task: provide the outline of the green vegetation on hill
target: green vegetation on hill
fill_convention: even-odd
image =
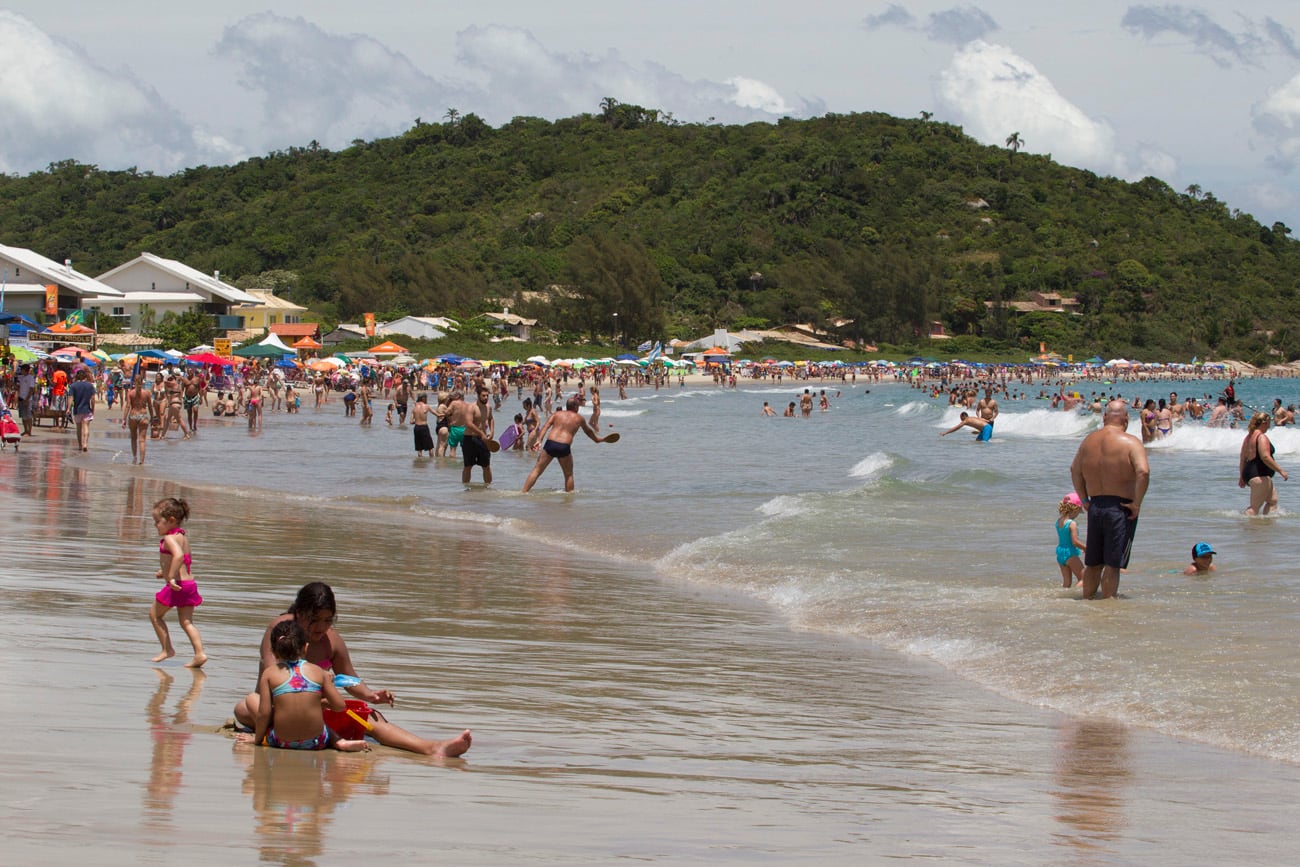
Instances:
[[[293,297],[329,320],[355,320],[368,310],[384,316],[479,311],[508,298],[513,312],[535,316],[557,331],[607,340],[617,329],[627,341],[703,334],[711,329],[812,322],[840,338],[922,348],[933,319],[977,349],[1035,351],[1041,341],[1060,353],[1166,359],[1240,357],[1257,363],[1300,357],[1300,245],[1280,222],[1267,227],[1194,187],[1180,193],[1153,177],[1129,184],[1013,149],[981,146],[952,125],[873,113],[737,126],[678,124],[658,112],[606,100],[600,113],[551,121],[523,116],[496,130],[474,115],[449,111],[445,123],[419,122],[402,135],[331,152],[314,144],[224,167],[199,167],[169,177],[62,162],[26,177],[0,177],[0,239],[97,274],[146,250],[249,284],[265,272],[292,272]],[[1083,315],[1013,312],[1005,305],[1035,291],[1078,297]]]

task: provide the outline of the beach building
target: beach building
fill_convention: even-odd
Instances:
[[[275,336],[284,344],[292,346],[293,343],[305,337],[310,338],[318,343],[320,339],[319,324],[313,323],[295,322],[297,323],[281,323],[273,324],[268,327],[269,334]]]
[[[242,328],[261,332],[277,324],[290,323],[301,323],[303,315],[308,309],[268,291],[258,290],[248,290],[247,294],[257,300],[253,303],[241,304],[231,312],[243,319]]]
[[[531,340],[531,329],[537,326],[538,321],[534,319],[529,319],[510,313],[508,309],[504,309],[502,313],[489,313],[481,314],[478,318],[486,320],[493,328],[507,335],[526,342]]]
[[[0,245],[0,269],[3,273],[3,302],[0,309],[38,319],[46,313],[47,287],[53,286],[60,318],[68,311],[91,306],[85,302],[92,298],[120,299],[123,293],[110,285],[76,271],[69,259],[61,264],[29,249]]]
[[[400,335],[421,340],[433,340],[445,337],[447,333],[458,329],[458,322],[445,317],[406,316],[383,324],[377,328],[376,334],[384,336],[396,336]]]
[[[86,299],[83,305],[117,319],[126,331],[138,331],[170,312],[178,315],[193,311],[211,314],[218,333],[243,328],[241,317],[233,311],[239,305],[257,303],[257,299],[248,293],[220,280],[220,271],[208,275],[180,262],[144,252],[139,256],[98,276],[98,281],[108,285],[115,293]]]
[[[319,339],[322,344],[327,347],[336,346],[345,342],[356,340],[366,340],[368,336],[364,325],[352,323],[340,323],[332,330],[322,335]]]

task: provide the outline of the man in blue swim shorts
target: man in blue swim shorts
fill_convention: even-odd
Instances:
[[[1071,466],[1071,476],[1082,503],[1088,510],[1088,524],[1082,585],[1083,599],[1092,599],[1100,588],[1102,599],[1117,596],[1120,573],[1128,564],[1140,508],[1148,488],[1150,472],[1146,452],[1140,440],[1126,432],[1129,416],[1128,405],[1120,399],[1107,404],[1103,417],[1103,427],[1087,436],[1081,444]]]
[[[960,412],[960,422],[952,428],[942,433],[941,437],[955,432],[964,427],[969,427],[974,430],[977,442],[990,442],[993,430],[993,421],[971,416],[966,412]]]
[[[588,422],[577,411],[581,404],[579,398],[575,395],[568,399],[565,409],[555,412],[545,423],[538,435],[543,442],[540,454],[522,489],[524,493],[528,493],[552,460],[559,462],[564,475],[565,492],[572,492],[574,488],[572,442],[579,429],[595,442],[605,442],[609,435],[598,436]]]

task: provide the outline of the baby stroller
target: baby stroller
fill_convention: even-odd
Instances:
[[[12,443],[17,452],[21,438],[20,427],[15,423],[9,409],[0,411],[0,450]]]

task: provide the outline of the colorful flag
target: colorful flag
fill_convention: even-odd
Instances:
[[[647,357],[647,361],[653,361],[659,357],[662,353],[662,345],[661,341],[657,341]]]
[[[45,314],[52,316],[56,316],[58,311],[58,288],[56,284],[47,284],[45,287]]]
[[[364,313],[365,332],[368,337],[373,337],[375,333],[375,317],[374,313]]]

